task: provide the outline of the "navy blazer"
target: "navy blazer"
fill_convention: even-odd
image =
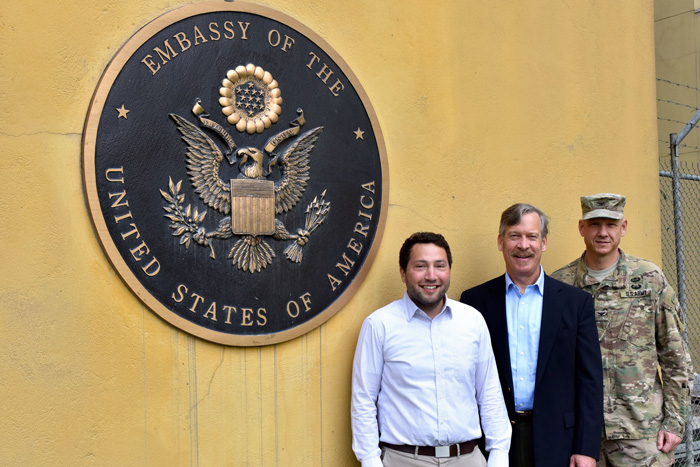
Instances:
[[[545,275],[542,317],[535,386],[533,413],[534,458],[536,467],[567,467],[572,454],[582,454],[598,459],[603,425],[603,385],[601,356],[591,294]],[[507,329],[505,297],[505,274],[462,293],[461,301],[472,306],[482,313],[488,326],[505,401],[511,423],[515,424],[515,408]],[[510,467],[517,467],[513,438],[510,453]]]

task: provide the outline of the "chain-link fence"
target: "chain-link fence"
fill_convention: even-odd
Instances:
[[[680,161],[680,203],[683,238],[683,248],[681,260],[685,285],[685,310],[688,343],[695,370],[700,364],[700,165]],[[672,286],[678,291],[679,273],[677,269],[676,233],[671,167],[670,161],[662,160],[660,164],[660,188],[663,270]],[[675,467],[693,467],[700,466],[700,386],[696,376],[695,387],[691,396],[690,416],[687,426],[689,433],[684,442],[675,451]],[[692,438],[692,447],[687,445]]]

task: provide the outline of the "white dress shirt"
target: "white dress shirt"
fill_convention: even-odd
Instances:
[[[480,417],[486,440],[486,448],[490,453],[489,466],[507,466],[511,435],[511,429],[501,390],[488,330],[481,313],[469,306],[448,298],[441,312],[432,320],[405,294],[403,299],[395,301],[371,314],[362,324],[353,364],[351,410],[353,439],[352,446],[357,458],[364,466],[381,466],[379,441],[400,445],[443,446],[481,438]]]

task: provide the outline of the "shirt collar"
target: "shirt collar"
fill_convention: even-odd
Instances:
[[[535,283],[533,284],[542,296],[544,292],[544,275],[543,268],[540,264],[540,273]],[[506,294],[510,290],[511,285],[517,289],[519,288],[514,283],[506,271],[505,276]]]
[[[412,300],[409,296],[407,292],[405,292],[402,302],[403,306],[403,310],[407,321],[412,320],[420,311],[420,315],[428,317],[418,307]],[[441,311],[438,315],[439,316],[443,313],[451,316],[451,308],[449,305],[449,300],[445,294],[445,303]]]

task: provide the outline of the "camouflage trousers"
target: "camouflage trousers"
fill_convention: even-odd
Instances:
[[[649,439],[619,440],[602,440],[601,444],[600,459],[597,464],[597,467],[627,467],[631,466],[646,467],[669,467],[673,464],[674,458],[673,453],[663,453],[657,449],[657,438],[647,438]]]

